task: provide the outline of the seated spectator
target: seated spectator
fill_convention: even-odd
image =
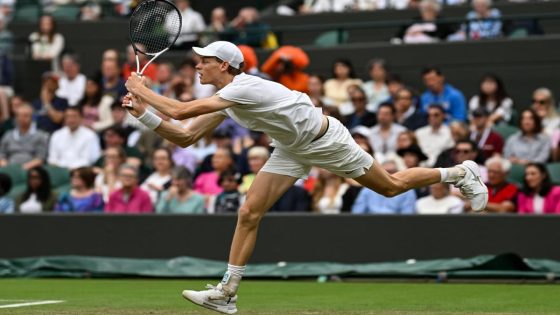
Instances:
[[[421,111],[416,105],[416,98],[413,92],[410,88],[404,87],[397,92],[393,101],[396,111],[396,122],[406,128],[413,131],[428,124],[427,119],[427,115]]]
[[[102,9],[99,3],[94,2],[90,1],[88,1],[81,4],[80,11],[78,18],[81,21],[98,21],[101,17],[102,13]]]
[[[107,203],[110,193],[123,186],[118,176],[118,171],[120,166],[126,163],[126,154],[122,148],[118,147],[110,147],[104,150],[104,161],[100,169],[97,170],[97,175],[95,181],[95,190],[103,195],[103,200]]]
[[[112,106],[115,102],[114,98],[109,95],[103,95],[100,86],[98,82],[90,78],[86,82],[86,86],[84,94],[78,106],[82,107],[83,119],[83,125],[97,132],[106,129],[114,123],[112,113]],[[116,104],[122,108],[120,101]]]
[[[311,100],[316,107],[333,106],[335,105],[335,101],[325,96],[324,85],[324,78],[317,74],[310,74],[308,81],[307,93]]]
[[[180,33],[178,38],[173,47],[173,49],[188,51],[194,46],[198,44],[199,33],[205,30],[206,26],[204,19],[200,13],[192,9],[191,5],[189,0],[176,0],[175,4],[180,12],[182,17],[182,25]]]
[[[247,156],[249,167],[251,173],[248,174],[242,177],[242,182],[238,190],[242,193],[247,193],[255,178],[257,173],[260,171],[270,156],[270,152],[267,148],[260,146],[254,146],[248,150]]]
[[[508,160],[498,156],[487,159],[485,165],[487,169],[488,177],[488,181],[486,184],[488,188],[488,203],[485,210],[489,212],[503,213],[512,212],[516,212],[515,200],[517,195],[518,190],[516,185],[507,182],[507,176],[512,164]]]
[[[34,119],[37,123],[38,128],[47,132],[51,133],[61,128],[64,117],[64,112],[68,105],[68,101],[57,96],[55,93],[58,88],[58,83],[56,78],[50,74],[48,74],[43,76],[41,89],[40,98],[33,101],[32,105],[35,111],[35,115]]]
[[[173,166],[174,166],[170,150],[166,148],[159,148],[154,151],[152,160],[153,162],[154,172],[148,176],[141,186],[142,189],[148,192],[153,204],[157,204],[160,194],[170,185],[172,178],[171,174]]]
[[[489,122],[489,112],[485,108],[481,107],[472,112],[472,121],[473,129],[470,135],[470,139],[475,142],[482,156],[483,161],[495,155],[501,155],[504,145],[504,141],[501,135],[491,129]]]
[[[104,143],[104,148],[115,147],[122,148],[127,156],[126,164],[131,164],[140,167],[143,163],[143,156],[140,152],[136,147],[131,147],[127,145],[127,129],[114,125],[105,130],[102,134],[102,138]],[[102,155],[95,163],[96,166],[99,166],[103,164],[104,157]]]
[[[102,194],[97,192],[94,190],[95,174],[91,168],[87,167],[80,167],[70,171],[71,183],[71,190],[62,194],[61,194],[55,207],[55,211],[60,212],[99,212],[103,211],[104,203]]]
[[[91,166],[101,156],[101,150],[97,134],[88,128],[82,125],[82,114],[80,108],[76,107],[69,107],[65,110],[64,117],[64,121],[65,127],[53,133],[50,141],[48,162],[49,164],[71,169],[86,166]]]
[[[12,185],[12,181],[9,175],[0,172],[0,214],[4,214],[13,213],[15,209],[14,202],[12,198],[7,195],[11,189]]]
[[[504,149],[504,157],[510,160],[512,163],[525,165],[531,162],[539,163],[543,163],[547,162],[550,156],[551,150],[550,138],[543,131],[541,120],[537,113],[532,109],[527,109],[521,112],[520,127],[520,131],[510,136],[507,140]]]
[[[268,37],[275,38],[273,34],[269,33],[269,25],[260,21],[260,16],[258,10],[253,7],[245,7],[240,9],[237,17],[233,19],[225,30],[223,34],[224,39],[238,45],[246,45],[257,48],[262,48],[273,49],[277,48],[277,41]]]
[[[213,171],[201,173],[196,179],[194,183],[194,190],[199,193],[208,196],[220,194],[223,190],[219,185],[219,178],[222,172],[223,172],[234,167],[234,158],[231,149],[224,147],[218,147],[212,157],[211,162]]]
[[[401,157],[406,168],[419,167],[421,162],[425,161],[428,157],[425,155],[417,144],[411,144],[410,146],[398,149],[397,154]],[[417,198],[425,197],[429,194],[429,190],[425,187],[421,187],[414,189],[416,193]]]
[[[269,212],[309,212],[311,209],[311,198],[307,191],[303,188],[299,186],[293,185],[283,194],[269,210]]]
[[[153,206],[149,194],[138,186],[138,169],[134,166],[128,164],[124,164],[119,167],[118,175],[122,185],[120,188],[110,194],[109,199],[103,210],[107,213],[148,213],[153,212]]]
[[[518,194],[517,199],[518,212],[524,214],[560,214],[560,186],[554,186],[551,182],[550,175],[547,170],[545,165],[540,163],[528,163],[525,169],[525,178],[523,188]]]
[[[242,53],[244,61],[242,70],[247,74],[256,76],[268,80],[273,79],[267,74],[259,70],[259,62],[256,54],[253,48],[249,46],[245,45],[239,45],[238,47]]]
[[[204,47],[213,42],[220,40],[221,33],[225,30],[228,24],[228,19],[226,11],[224,7],[219,6],[214,8],[211,12],[210,23],[206,27],[203,33],[199,38],[199,42],[202,47]]]
[[[349,188],[349,186],[342,177],[336,175],[325,170],[320,170],[319,175],[312,194],[312,211],[324,214],[340,214],[343,204],[343,196]]]
[[[75,106],[79,104],[84,95],[86,87],[86,76],[80,72],[80,65],[78,55],[69,53],[62,56],[62,74],[58,82],[59,87],[56,91],[56,95],[67,100],[70,107],[71,106]]]
[[[430,190],[430,195],[418,199],[416,203],[416,210],[418,214],[455,214],[463,212],[463,202],[460,198],[450,194],[450,185],[447,183],[437,183],[429,186]]]
[[[349,129],[359,126],[373,127],[377,121],[376,114],[368,110],[367,109],[367,97],[365,92],[360,87],[356,87],[350,91],[350,100],[352,108],[353,113],[344,117],[344,125]]]
[[[11,31],[7,29],[8,22],[9,22],[7,17],[4,13],[3,15],[0,11],[0,52],[1,52],[6,55],[11,54],[12,52],[14,41],[13,35]]]
[[[377,125],[371,128],[370,143],[375,153],[375,157],[382,162],[390,158],[396,154],[397,137],[401,132],[407,129],[396,123],[394,123],[396,111],[393,105],[389,103],[382,103],[379,107],[377,113]]]
[[[37,129],[32,120],[33,114],[33,108],[28,104],[21,104],[16,111],[16,128],[7,132],[2,138],[0,145],[0,167],[8,165],[20,165],[23,169],[27,170],[43,164],[47,157],[48,139],[48,134],[43,131]]]
[[[386,67],[385,60],[381,59],[373,59],[369,61],[368,68],[368,73],[371,80],[364,82],[361,87],[367,96],[367,109],[372,112],[376,112],[379,105],[390,97],[386,81],[388,75]]]
[[[438,22],[441,18],[440,14],[441,10],[441,6],[437,0],[422,0],[420,3],[418,8],[419,12],[419,16],[413,20],[415,21],[409,25],[402,28],[397,34],[397,38],[402,40],[405,43],[431,43],[446,40],[448,36],[454,33],[453,28],[447,23]]]
[[[292,90],[296,90],[304,93],[308,92],[308,85],[309,75],[303,71],[309,64],[309,57],[301,48],[293,46],[282,46],[273,52],[271,56],[264,63],[260,69],[275,81],[283,85]]]
[[[15,114],[20,106],[27,103],[28,104],[25,100],[21,95],[13,95],[9,100],[9,110],[10,112],[8,116],[9,118],[0,123],[0,138],[4,136],[6,132],[15,128],[16,124],[15,118]]]
[[[475,39],[473,40],[498,38],[502,36],[502,29],[501,14],[499,10],[495,8],[492,8],[492,0],[473,0],[472,3],[473,10],[467,13],[466,19],[468,20],[467,25],[462,25],[461,33],[469,39]]]
[[[159,64],[157,68],[156,77],[152,85],[152,90],[159,94],[164,95],[169,95],[172,91],[171,89],[174,71],[174,67],[172,63],[168,62],[164,62]]]
[[[513,105],[513,100],[509,97],[501,78],[494,74],[487,74],[482,77],[479,86],[479,90],[478,94],[472,97],[469,102],[469,109],[471,113],[478,108],[485,108],[490,113],[489,122],[488,121],[489,127],[501,122],[509,123],[512,117]]]
[[[57,32],[55,20],[51,15],[42,15],[39,20],[39,30],[30,34],[29,39],[31,51],[31,56],[33,60],[47,60],[52,62],[52,71],[58,72],[60,68],[59,63],[59,57],[63,50],[65,45],[64,38],[61,34]]]
[[[173,169],[171,186],[163,192],[156,206],[156,213],[180,213],[201,214],[205,212],[204,200],[204,196],[197,193],[192,190],[192,175],[187,169],[181,166],[178,166]]]
[[[420,128],[415,131],[419,146],[428,157],[426,164],[429,166],[433,166],[439,154],[440,154],[445,150],[453,146],[454,142],[451,133],[450,128],[444,124],[445,114],[444,108],[436,104],[429,106],[427,111],[428,115],[428,125]]]
[[[101,67],[101,80],[102,94],[111,96],[114,100],[119,100],[127,94],[127,91],[125,86],[125,82],[121,76],[121,70],[119,65],[118,60],[110,59],[103,59]]]
[[[327,80],[324,84],[325,96],[334,101],[336,106],[339,106],[345,102],[347,102],[349,98],[348,91],[348,87],[352,85],[361,85],[362,81],[356,78],[352,63],[348,60],[344,59],[338,59],[334,61],[332,68],[333,70],[333,78]]]
[[[448,83],[440,69],[430,66],[423,69],[422,74],[423,81],[427,89],[428,90],[421,95],[421,109],[425,112],[427,112],[429,106],[433,104],[439,104],[444,108],[446,115],[446,121],[450,121],[454,120],[465,121],[467,120],[467,113],[466,102],[463,93]]]
[[[130,76],[132,72],[136,72],[137,67],[136,60],[136,55],[131,44],[126,47],[126,61],[122,68],[122,77],[126,79]],[[151,62],[146,68],[142,74],[144,76],[150,79],[152,82],[156,80],[157,70],[157,65]],[[149,60],[148,61],[148,56],[140,53],[138,55],[140,69],[144,69]],[[141,43],[136,43],[136,46],[141,50],[145,50],[145,47]]]
[[[452,167],[463,162],[467,160],[471,160],[476,161],[479,153],[476,143],[468,139],[464,139],[462,140],[458,140],[450,152],[450,157],[442,158],[442,155],[448,152],[443,152],[440,156],[436,162],[435,167]],[[483,168],[481,168],[481,177],[486,180],[486,175]]]
[[[386,82],[390,97],[383,102],[395,103],[393,102],[398,98],[397,96],[397,92],[406,87],[405,86],[403,79],[397,74],[391,73],[393,74],[388,75]]]
[[[556,129],[560,128],[560,116],[556,109],[556,104],[554,96],[551,90],[547,88],[539,88],[533,92],[532,108],[537,114],[541,120],[542,125],[544,133],[549,136],[553,134]]]
[[[246,198],[237,190],[241,181],[241,174],[232,169],[221,172],[218,182],[223,191],[219,194],[211,197],[209,201],[208,213],[228,213],[237,212],[239,208]]]
[[[415,212],[416,195],[414,190],[410,190],[393,197],[386,197],[375,192],[369,189],[362,189],[359,194],[352,208],[352,213],[357,214],[414,214]],[[396,162],[392,161],[387,161],[382,164],[382,166],[389,174],[393,174],[397,172]],[[378,167],[377,165],[373,167]]]
[[[33,167],[27,171],[27,186],[25,191],[16,198],[16,212],[25,213],[32,213],[49,212],[53,211],[57,199],[57,195],[51,188],[51,183],[49,175],[45,169],[40,166]]]

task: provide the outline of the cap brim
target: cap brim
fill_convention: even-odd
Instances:
[[[197,55],[207,57],[213,57],[216,56],[207,50],[207,49],[199,47],[193,47],[192,49]]]

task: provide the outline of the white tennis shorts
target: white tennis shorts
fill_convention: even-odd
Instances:
[[[349,178],[355,178],[364,175],[366,171],[373,165],[373,157],[359,147],[352,137],[347,128],[342,125],[337,119],[328,116],[329,122],[329,128],[323,136],[307,145],[297,149],[290,149],[283,147],[276,147],[271,156],[264,166],[260,171],[290,176],[298,178],[306,178],[312,166],[323,168],[339,176]]]

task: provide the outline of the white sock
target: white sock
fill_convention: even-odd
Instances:
[[[437,170],[441,172],[440,173],[441,177],[440,182],[451,183],[455,183],[457,182],[464,176],[465,172],[462,168],[456,167],[452,167],[450,168],[437,168]]]
[[[241,280],[247,266],[237,266],[228,264],[228,268],[221,281],[223,291],[230,296],[234,296],[238,289]]]

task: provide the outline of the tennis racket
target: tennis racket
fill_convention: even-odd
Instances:
[[[181,32],[182,24],[182,17],[180,11],[170,2],[166,0],[146,0],[139,4],[132,14],[129,24],[129,36],[136,58],[136,72],[140,77],[148,66],[157,58],[171,47],[176,41]],[[139,57],[140,53],[152,57],[141,69]],[[133,107],[130,103],[129,107]]]

